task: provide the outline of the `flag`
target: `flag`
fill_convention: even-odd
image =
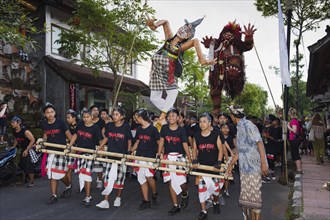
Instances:
[[[279,22],[278,20],[279,28],[279,41],[280,61],[280,67],[281,79],[281,83],[284,84],[289,87],[291,86],[291,81],[289,69],[288,53],[287,46],[286,38],[284,30],[284,26],[283,15],[282,13],[280,0],[278,0],[278,16]]]

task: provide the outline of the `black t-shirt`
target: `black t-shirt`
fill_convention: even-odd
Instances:
[[[93,124],[97,124],[95,125],[99,126],[100,130],[101,130],[105,127],[105,123],[102,119],[98,118],[98,121],[95,123]]]
[[[236,137],[237,133],[237,129],[235,124],[231,123],[229,124],[228,125],[229,129],[229,133],[232,137]]]
[[[194,124],[196,125],[191,126],[191,133],[194,138],[195,134],[196,133],[197,133],[201,131],[200,127],[198,123]]]
[[[226,138],[224,135],[224,141],[229,145],[230,149],[235,149],[234,140],[233,142],[233,137],[229,134]],[[231,151],[229,151],[226,149],[228,153],[228,156],[232,156],[230,152]]]
[[[217,140],[219,136],[217,132],[215,131],[211,131],[210,135],[206,137],[202,136],[201,132],[199,132],[195,134],[195,138],[196,146],[198,151],[198,155],[197,159],[200,164],[212,166],[216,164],[218,160],[219,150],[217,144]]]
[[[260,133],[261,135],[264,128],[264,126],[260,123],[258,122],[256,125]]]
[[[230,134],[226,137],[224,137],[225,142],[227,142],[228,146],[229,144],[230,149],[235,149],[234,140],[233,142],[233,138]]]
[[[66,124],[63,120],[56,118],[54,122],[55,123],[49,124],[47,121],[47,120],[42,121],[41,126],[47,136],[47,142],[52,143],[64,145],[66,145],[66,136],[65,132],[69,129],[68,128]],[[58,148],[47,147],[47,149],[61,151],[63,150]]]
[[[137,123],[134,119],[131,124],[131,130],[137,130],[137,129],[140,125],[141,124]]]
[[[18,132],[17,133],[15,129],[12,129],[12,134],[13,134],[15,138],[18,143],[19,147],[23,150],[26,150],[27,146],[29,145],[30,141],[25,135],[25,133],[26,129],[24,127]]]
[[[69,125],[68,124],[69,130],[71,134],[72,135],[76,134],[78,125],[81,123],[84,123],[81,121],[77,121],[77,123],[73,126],[74,125]]]
[[[77,146],[83,148],[92,149],[94,150],[96,145],[98,145],[100,140],[104,139],[103,138],[100,128],[95,124],[89,127],[82,123],[80,123],[77,127],[77,137],[76,142]]]
[[[187,136],[188,137],[192,137],[192,131],[190,126],[186,124],[184,124],[183,127],[185,129]]]
[[[155,158],[156,154],[158,150],[158,146],[157,142],[160,138],[159,132],[158,131],[155,127],[150,124],[146,129],[142,128],[142,126],[138,126],[136,133],[136,139],[140,141],[139,142],[137,149],[136,155],[146,157]]]
[[[188,139],[184,128],[179,126],[178,127],[176,130],[172,130],[169,128],[169,124],[166,124],[162,126],[160,134],[160,137],[164,138],[164,153],[167,154],[171,153],[172,152],[177,152],[177,153],[185,155],[185,152],[183,147],[183,143],[187,143],[188,141]]]
[[[217,126],[213,126],[213,131],[215,132],[219,135],[221,143],[224,144],[225,140],[225,139],[219,127],[220,126],[215,125]],[[201,131],[200,129],[199,134]]]
[[[113,152],[127,154],[128,148],[128,140],[132,140],[132,136],[131,129],[129,124],[125,122],[119,127],[116,127],[115,123],[114,122],[110,122],[105,125],[105,131],[104,135],[108,138],[108,150],[109,152]]]
[[[271,149],[273,148],[271,147],[272,143],[270,143],[270,139],[266,138],[265,139],[262,135],[263,138],[263,141],[265,148],[267,154],[272,154]],[[263,129],[260,134],[263,135],[261,134],[265,133],[269,134],[269,132],[270,126],[267,126],[263,127]]]
[[[269,138],[267,138],[267,144],[265,144],[266,152],[267,154],[271,154],[275,155],[279,152],[280,144],[279,142],[275,141],[276,140],[278,140],[282,139],[282,128],[280,127],[274,128],[276,127],[272,126],[268,128],[268,134],[275,139],[275,140],[272,140]]]

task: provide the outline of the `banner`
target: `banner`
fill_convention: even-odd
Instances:
[[[70,83],[69,90],[69,95],[70,109],[72,109],[76,111],[76,87],[75,83]]]
[[[284,30],[284,25],[283,16],[281,8],[281,4],[280,0],[278,0],[278,9],[279,13],[278,16],[279,22],[278,20],[279,28],[279,41],[280,61],[280,67],[281,79],[281,83],[284,84],[289,87],[292,85],[290,76],[289,67],[288,53],[287,46],[286,38]]]

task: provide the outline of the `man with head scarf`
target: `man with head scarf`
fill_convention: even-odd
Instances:
[[[232,168],[235,163],[239,159],[240,182],[241,186],[239,202],[243,209],[244,220],[248,219],[257,220],[261,218],[262,199],[261,195],[262,175],[268,175],[268,166],[262,138],[258,129],[253,123],[245,118],[244,109],[239,106],[230,106],[229,109],[231,118],[237,126],[237,151],[227,169],[227,175],[231,175]]]

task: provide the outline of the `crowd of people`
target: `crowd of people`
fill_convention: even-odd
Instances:
[[[106,109],[100,109],[94,105],[89,108],[83,108],[80,116],[72,109],[68,110],[65,121],[57,117],[55,107],[48,102],[43,109],[45,120],[42,121],[41,126],[44,132],[43,139],[50,143],[72,146],[95,150],[134,155],[149,158],[160,158],[173,161],[185,162],[192,164],[192,168],[200,172],[218,174],[211,171],[198,170],[198,164],[212,166],[219,169],[222,163],[228,162],[227,176],[231,176],[233,167],[238,164],[241,188],[239,202],[243,209],[243,214],[246,219],[251,214],[253,219],[259,219],[262,206],[261,191],[261,184],[276,180],[275,167],[283,165],[283,146],[282,123],[281,119],[271,114],[266,117],[264,121],[252,116],[246,116],[243,108],[231,106],[228,110],[228,114],[223,112],[215,117],[208,113],[201,114],[198,119],[194,116],[186,120],[184,114],[172,107],[166,114],[166,122],[159,131],[156,125],[159,117],[143,108],[135,111],[131,120],[127,120],[125,110],[120,107],[115,107],[111,113]],[[131,169],[124,164],[106,163],[84,159],[78,159],[55,154],[48,154],[44,153],[42,165],[43,173],[50,179],[51,196],[47,203],[52,204],[58,201],[58,198],[67,198],[71,196],[72,190],[72,175],[75,171],[79,176],[79,190],[85,192],[85,197],[82,202],[88,208],[92,202],[91,190],[93,179],[92,172],[96,173],[97,188],[102,189],[103,200],[95,205],[101,209],[109,209],[110,194],[113,189],[117,189],[113,204],[116,208],[121,206],[121,196],[124,188],[127,171],[133,173],[140,184],[143,197],[139,209],[143,210],[159,205],[155,170],[143,167]],[[290,120],[287,124],[291,159],[296,163],[296,172],[302,174],[301,154],[306,142],[311,141],[316,159],[316,163],[320,165],[324,163],[325,149],[324,133],[325,129],[320,114],[315,113],[308,123],[302,124],[297,118],[296,110],[292,108],[289,111]],[[207,206],[213,206],[214,214],[220,214],[220,205],[223,205],[224,197],[230,197],[229,190],[230,186],[229,181],[205,176],[197,176],[195,183],[198,189],[201,212],[196,219],[206,219],[208,214]],[[21,157],[20,166],[28,180],[27,187],[35,187],[33,156],[32,152],[35,145],[35,138],[29,130],[23,126],[21,117],[15,115],[11,120],[12,132],[15,139],[13,146],[21,148]],[[188,206],[189,197],[187,175],[175,172],[165,171],[162,175],[163,183],[167,183],[173,207],[168,211],[168,215],[174,215]],[[57,191],[58,181],[64,182],[65,189],[60,195]],[[166,165],[169,169],[184,170],[184,168],[176,165]],[[153,164],[145,161],[134,161],[139,164]],[[48,150],[60,151],[58,148],[47,147]],[[74,152],[89,157],[90,153]],[[149,187],[152,193],[150,200],[149,196]],[[119,159],[114,157],[107,157],[111,159]]]

